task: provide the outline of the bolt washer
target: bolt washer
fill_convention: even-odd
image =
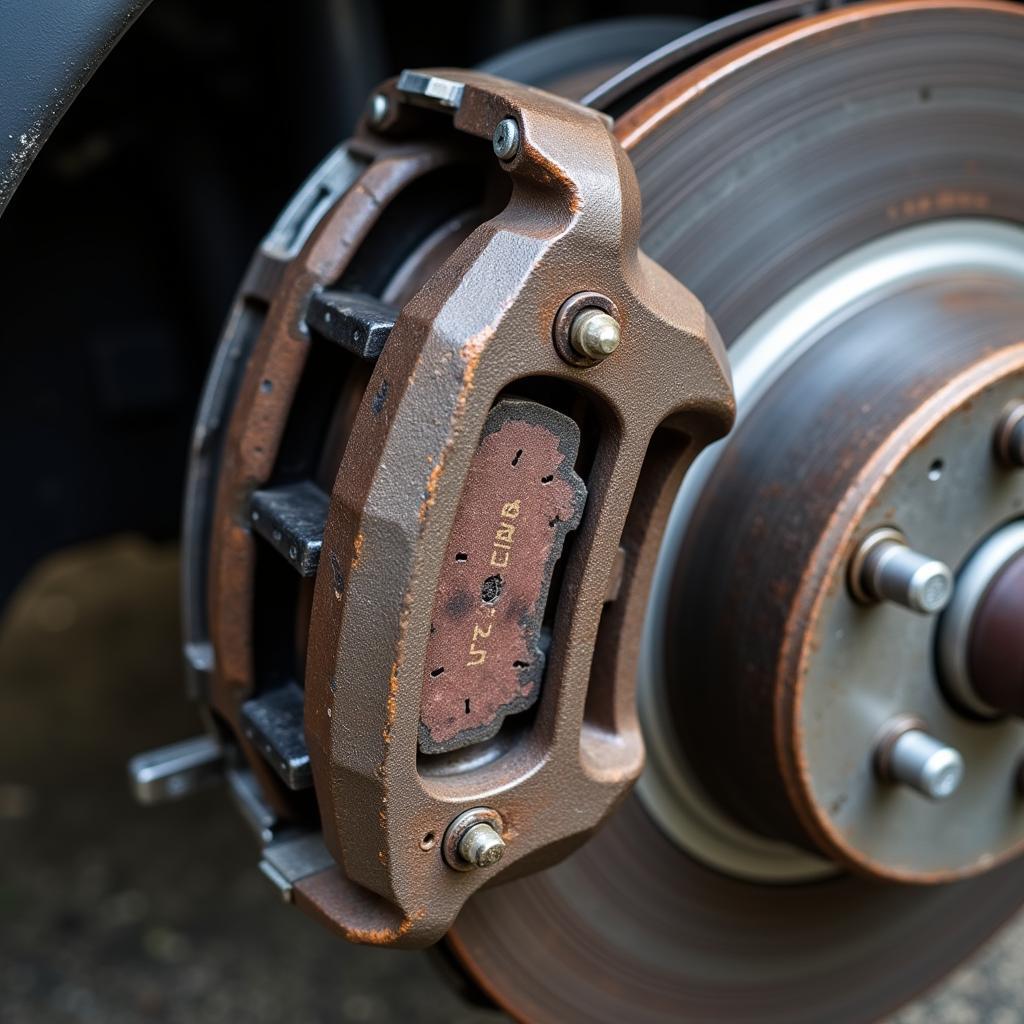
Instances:
[[[484,807],[477,807],[463,812],[452,821],[446,830],[442,843],[442,855],[447,865],[455,870],[464,872],[476,870],[477,866],[464,860],[459,851],[459,844],[466,833],[475,825],[486,824],[492,827],[499,836],[503,836],[504,826],[502,818],[495,810]]]

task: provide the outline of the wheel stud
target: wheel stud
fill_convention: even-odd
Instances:
[[[865,603],[870,603],[888,600],[920,613],[933,614],[940,612],[948,604],[953,592],[953,575],[949,567],[941,561],[916,552],[908,546],[903,536],[896,530],[885,528],[874,532],[863,541],[852,559],[850,569],[850,585],[855,597]]]
[[[963,758],[956,749],[938,740],[922,729],[911,724],[888,729],[876,748],[876,763],[880,775],[885,781],[902,784],[933,800],[941,800],[950,797],[960,786],[964,773]]]
[[[1004,465],[1010,468],[1024,468],[1024,402],[1015,402],[1004,411],[998,422],[994,437],[994,445],[997,458]]]

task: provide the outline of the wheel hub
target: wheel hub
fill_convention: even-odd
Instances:
[[[1022,737],[1010,722],[995,755],[993,734],[948,705],[935,661],[936,619],[865,595],[858,584],[881,534],[894,535],[954,567],[997,525],[1020,513],[1019,480],[993,454],[992,440],[1002,407],[1022,388],[1017,356],[1008,354],[1017,336],[1024,279],[1024,234],[983,222],[950,221],[905,232],[841,260],[767,313],[736,342],[740,421],[731,438],[707,454],[683,488],[665,548],[678,542],[675,564],[665,564],[656,598],[670,607],[663,632],[653,616],[643,714],[651,741],[652,779],[640,787],[648,806],[687,842],[703,835],[705,860],[722,869],[790,881],[800,865],[809,879],[828,869],[808,853],[900,881],[936,881],[985,869],[1017,849],[1014,807],[1004,799]],[[968,781],[954,799],[938,808],[911,791],[895,792],[876,761],[888,723],[910,716],[967,758]],[[672,787],[679,758],[748,833],[719,854],[692,818],[693,787]],[[752,833],[793,846],[777,866],[755,846],[745,868],[742,853]],[[961,850],[944,837],[949,814],[971,823]],[[664,664],[654,644],[670,645]],[[888,551],[907,549],[889,539]]]

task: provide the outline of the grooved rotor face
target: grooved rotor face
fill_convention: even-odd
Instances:
[[[728,342],[737,338],[767,309],[838,258],[905,227],[956,217],[986,217],[1024,225],[1024,109],[1019,63],[1024,47],[1024,11],[996,3],[912,3],[859,6],[782,27],[708,60],[662,88],[621,120],[618,129],[636,165],[645,203],[644,248],[701,297]],[[1024,901],[1024,870],[1013,862],[966,884],[903,888],[841,873],[823,857],[824,873],[792,869],[788,886],[740,879],[710,870],[660,829],[642,802],[633,797],[584,849],[548,873],[483,892],[465,909],[449,939],[456,953],[483,988],[519,1019],[534,1021],[598,1021],[861,1022],[876,1019],[946,973]],[[779,855],[778,879],[787,877],[784,851],[762,851],[752,842],[753,858]],[[721,571],[743,573],[742,559]],[[671,685],[688,685],[682,669]]]

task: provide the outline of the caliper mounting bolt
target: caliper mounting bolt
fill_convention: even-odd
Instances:
[[[382,125],[388,114],[390,109],[390,103],[387,96],[379,92],[373,94],[369,101],[367,109],[367,118],[370,125],[376,127]]]
[[[504,841],[491,825],[481,822],[468,829],[463,835],[458,846],[460,857],[466,862],[480,868],[493,866],[502,858],[505,847]]]
[[[964,763],[961,754],[954,748],[938,740],[927,732],[921,722],[908,716],[901,716],[887,725],[876,747],[875,760],[878,773],[885,781],[902,784],[933,800],[942,800],[952,796],[961,784],[964,773]]]
[[[596,365],[612,354],[618,347],[621,341],[620,317],[615,303],[608,296],[595,292],[579,292],[567,299],[560,308],[553,323],[553,339],[558,353],[566,362],[579,367],[588,367]]]
[[[492,143],[494,154],[502,161],[512,160],[518,152],[520,147],[520,129],[515,117],[506,117],[499,122],[493,134]]]
[[[864,604],[888,600],[923,614],[936,614],[945,608],[953,594],[953,575],[949,567],[941,561],[919,553],[909,547],[904,536],[895,529],[883,528],[873,532],[860,544],[851,561],[849,579],[853,595]]]
[[[447,828],[442,845],[443,856],[447,864],[456,870],[463,871],[493,867],[502,859],[506,845],[502,836],[504,826],[500,815],[492,809],[480,807],[469,810],[456,817]]]
[[[577,315],[572,324],[570,331],[570,341],[573,348],[579,355],[591,360],[600,361],[606,358],[616,350],[621,340],[620,326],[616,319],[601,309],[588,309]]]

